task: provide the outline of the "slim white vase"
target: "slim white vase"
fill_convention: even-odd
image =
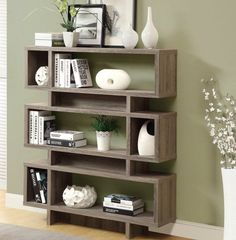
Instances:
[[[66,47],[76,47],[77,44],[79,39],[79,32],[63,32],[63,37],[64,43]]]
[[[235,189],[236,177],[236,169],[223,169],[223,167],[221,171],[222,175],[223,186],[224,200],[224,240],[236,240],[236,193]]]
[[[150,120],[151,121],[146,121],[142,126],[139,133],[138,140],[138,151],[139,155],[146,156],[150,156],[154,155],[155,145],[154,125],[154,122]]]
[[[111,134],[111,132],[108,132],[96,131],[97,145],[98,152],[99,151],[106,151],[110,150]]]
[[[152,14],[152,8],[150,7],[148,7],[148,11],[147,22],[145,27],[141,35],[142,41],[144,45],[145,48],[150,49],[156,48],[156,47],[158,40],[158,32],[153,23]]]
[[[122,42],[125,48],[130,49],[134,49],[136,46],[138,42],[139,37],[138,36],[137,32],[133,30],[132,26],[131,25],[130,23],[128,27],[123,33],[122,36]]]

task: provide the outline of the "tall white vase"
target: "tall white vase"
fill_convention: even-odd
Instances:
[[[144,45],[145,48],[149,49],[156,48],[156,47],[158,40],[158,32],[153,23],[152,14],[152,8],[150,7],[148,7],[148,11],[147,22],[145,27],[141,35],[142,41]]]
[[[223,185],[224,199],[224,240],[236,240],[236,193],[235,189],[236,177],[236,169],[223,169],[221,170],[222,176]]]
[[[127,29],[123,32],[122,37],[122,42],[125,48],[130,49],[134,49],[136,46],[138,42],[139,37],[138,36],[137,32],[133,30],[132,26],[130,25],[132,24],[129,24]]]

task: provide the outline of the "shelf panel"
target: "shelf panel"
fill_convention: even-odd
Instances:
[[[24,201],[23,205],[26,206],[31,207],[44,209],[48,209],[48,204],[46,204],[38,203],[34,201]]]
[[[151,212],[145,212],[142,214],[135,216],[128,216],[115,214],[107,213],[103,212],[102,207],[103,206],[95,206],[91,208],[87,209],[80,209],[70,208],[64,205],[64,203],[58,203],[60,204],[50,206],[50,210],[56,211],[59,212],[69,213],[79,215],[104,219],[112,220],[122,222],[126,222],[143,226],[146,226],[155,225],[154,220],[153,213]]]
[[[36,104],[25,105],[26,108],[34,110],[43,110],[55,112],[76,113],[86,114],[97,115],[101,115],[101,109],[84,109],[86,108],[81,109],[74,107],[67,107],[69,106],[63,107],[51,107],[44,103],[34,103]],[[124,111],[106,110],[102,110],[102,114],[104,115],[113,116],[125,117],[127,115]]]
[[[24,166],[26,166],[32,168],[44,169],[48,169],[49,165],[49,161],[44,159],[42,160],[32,161],[34,160],[24,162]]]
[[[168,117],[174,115],[176,115],[176,112],[162,112],[146,111],[138,111],[130,113],[130,116],[134,118],[151,119],[158,119]]]
[[[119,158],[123,159],[127,157],[126,150],[124,149],[113,149],[108,151],[102,152],[98,151],[97,148],[98,147],[88,145],[84,147],[78,148],[74,148],[60,147],[48,145],[37,145],[25,143],[25,147],[37,148],[41,149],[45,149],[57,151],[73,153],[80,154],[105,157]]]

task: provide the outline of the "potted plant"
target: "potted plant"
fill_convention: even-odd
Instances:
[[[63,21],[60,25],[67,30],[64,32],[63,33],[63,39],[66,47],[75,47],[77,44],[79,37],[79,32],[75,32],[75,31],[77,27],[74,25],[75,19],[79,11],[79,9],[76,10],[74,6],[73,5],[69,5],[68,0],[54,0],[56,6],[61,16]]]
[[[96,135],[98,152],[99,151],[107,151],[110,149],[111,135],[112,132],[118,132],[119,127],[116,119],[106,116],[100,115],[96,117],[94,117],[94,120],[91,125],[93,129],[97,130],[96,131]]]
[[[221,170],[223,183],[224,201],[224,240],[231,240],[236,239],[236,194],[235,188],[236,176],[236,102],[233,96],[227,95],[223,97],[217,87],[215,79],[212,79],[208,81],[203,80],[204,86],[203,92],[206,105],[206,114],[205,118],[208,127],[210,131],[210,135],[213,139],[213,144],[215,144],[219,150],[221,157]]]

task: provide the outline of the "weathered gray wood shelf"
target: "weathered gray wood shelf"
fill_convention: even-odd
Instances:
[[[26,87],[30,90],[43,90],[49,93],[49,103],[35,103],[25,105],[25,147],[48,150],[48,159],[25,162],[24,167],[25,174],[24,185],[24,204],[28,206],[47,209],[48,224],[53,224],[60,221],[125,233],[128,238],[146,231],[151,227],[159,227],[175,221],[176,215],[176,174],[159,174],[150,170],[150,163],[159,163],[175,159],[176,155],[176,112],[160,112],[151,110],[151,101],[176,96],[176,85],[177,51],[157,49],[150,50],[142,49],[135,49],[131,50],[110,48],[70,48],[26,47]],[[37,145],[29,144],[29,110],[46,110],[55,113],[71,113],[81,115],[97,115],[102,114],[124,119],[126,132],[126,146],[120,149],[115,149],[105,152],[99,152],[94,144],[79,148],[70,148],[45,145]],[[96,87],[83,89],[54,88],[54,57],[56,53],[71,53],[74,57],[81,56],[90,58],[104,56],[114,56],[121,60],[127,67],[131,58],[134,64],[140,64],[142,58],[147,59],[152,66],[153,86],[150,90],[144,89],[114,90],[104,90]],[[75,209],[64,206],[62,199],[62,193],[67,185],[72,185],[76,176],[89,176],[98,177],[107,181],[112,180],[119,181],[123,184],[129,183],[140,184],[146,184],[152,188],[151,205],[144,213],[134,217],[104,213],[99,202],[91,209]],[[143,123],[148,120],[153,120],[155,132],[155,154],[151,156],[140,156],[137,149],[138,133]],[[34,198],[29,168],[46,169],[48,177],[48,193],[47,204],[34,203]],[[49,82],[47,87],[38,87],[34,80],[35,73],[40,66],[49,66]],[[92,72],[96,67],[94,62],[90,67]],[[138,74],[141,70],[137,67],[134,74]],[[135,81],[135,75],[131,74],[132,80]]]

